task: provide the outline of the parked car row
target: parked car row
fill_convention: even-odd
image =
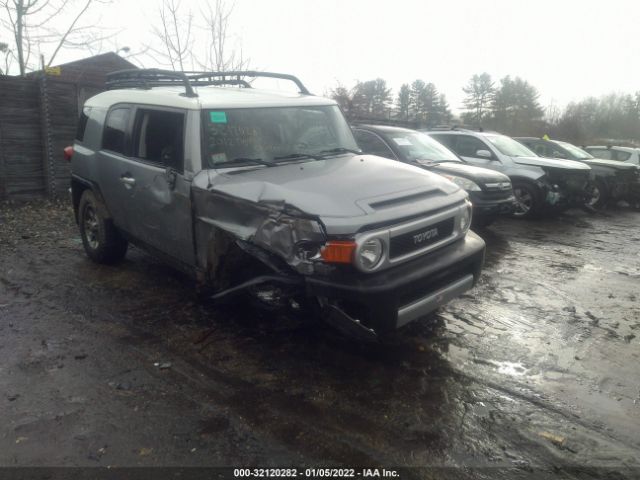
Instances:
[[[637,167],[633,164],[610,160],[597,159],[585,151],[568,143],[530,137],[511,138],[497,133],[451,128],[420,132],[390,126],[354,125],[353,132],[363,152],[419,166],[441,174],[458,184],[468,192],[474,206],[474,226],[488,226],[499,214],[525,218],[561,211],[573,207],[601,208],[612,201],[625,200],[636,206],[640,197],[640,180]]]
[[[242,294],[284,308],[305,309],[335,327],[359,338],[373,339],[416,320],[473,287],[480,278],[486,243],[470,229],[473,213],[479,224],[488,224],[498,215],[524,216],[588,202],[587,187],[594,174],[587,162],[541,158],[517,141],[499,134],[454,130],[424,133],[393,127],[357,126],[350,128],[335,101],[311,95],[296,76],[263,72],[178,72],[138,68],[109,75],[109,90],[88,99],[83,109],[74,145],[64,150],[72,165],[71,197],[85,252],[96,263],[116,263],[125,257],[129,243],[135,243],[187,273],[212,292],[214,301],[232,301]],[[244,77],[269,77],[293,81],[300,91],[296,94],[253,89]]]
[[[475,226],[487,226],[499,215],[508,215],[514,213],[515,199],[509,177],[499,172],[466,164],[453,152],[435,140],[423,133],[402,128],[386,126],[359,125],[352,128],[357,142],[365,153],[401,161],[439,174],[452,181],[468,192],[473,208],[473,218]]]

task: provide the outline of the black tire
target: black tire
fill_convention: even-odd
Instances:
[[[607,204],[609,200],[609,193],[608,188],[605,182],[601,178],[597,178],[587,186],[587,191],[593,197],[587,201],[585,205],[592,208],[596,209],[600,209],[604,208]]]
[[[513,189],[516,200],[516,206],[512,216],[516,218],[525,219],[534,218],[540,214],[543,206],[543,199],[540,190],[534,185],[528,182],[522,181],[513,181]]]
[[[79,204],[78,215],[78,221],[82,240],[85,251],[88,257],[96,263],[105,264],[113,264],[122,260],[126,253],[128,246],[127,240],[123,238],[115,227],[110,219],[104,217],[104,206],[100,204],[93,192],[89,190],[85,190],[82,194]]]

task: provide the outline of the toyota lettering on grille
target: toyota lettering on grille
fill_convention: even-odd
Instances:
[[[413,236],[413,238],[414,244],[418,245],[423,242],[430,239],[434,239],[438,236],[439,232],[438,233],[438,228],[433,228],[417,234]]]

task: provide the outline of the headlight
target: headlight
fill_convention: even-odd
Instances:
[[[363,243],[358,250],[356,254],[356,261],[363,270],[373,270],[379,263],[383,254],[383,245],[381,240],[377,238],[371,238]]]
[[[466,178],[452,175],[443,175],[443,176],[462,188],[467,191],[481,191],[481,188],[474,182]]]
[[[460,222],[459,224],[461,232],[466,232],[469,228],[471,224],[472,214],[472,204],[467,200],[464,208],[460,216]]]

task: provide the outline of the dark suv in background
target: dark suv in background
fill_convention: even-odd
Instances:
[[[590,194],[587,189],[591,175],[590,167],[582,163],[569,160],[546,159],[538,156],[524,145],[509,137],[495,132],[473,131],[454,127],[430,132],[429,135],[457,153],[466,162],[476,166],[488,168],[506,174],[511,179],[516,200],[515,216],[523,218],[561,211],[574,206],[582,206],[590,200]]]
[[[528,147],[541,157],[567,159],[583,162],[591,167],[595,177],[590,184],[590,189],[592,196],[589,205],[596,207],[602,207],[612,201],[625,200],[634,205],[640,200],[640,183],[638,167],[632,164],[611,160],[595,158],[594,156],[582,149],[569,143],[545,138],[527,137],[516,137],[516,139]]]
[[[486,226],[493,222],[497,216],[513,214],[515,202],[510,178],[493,170],[466,165],[457,155],[443,145],[423,133],[413,130],[389,126],[357,125],[352,127],[357,142],[363,152],[411,164],[444,176],[467,191],[473,206],[473,226]]]

